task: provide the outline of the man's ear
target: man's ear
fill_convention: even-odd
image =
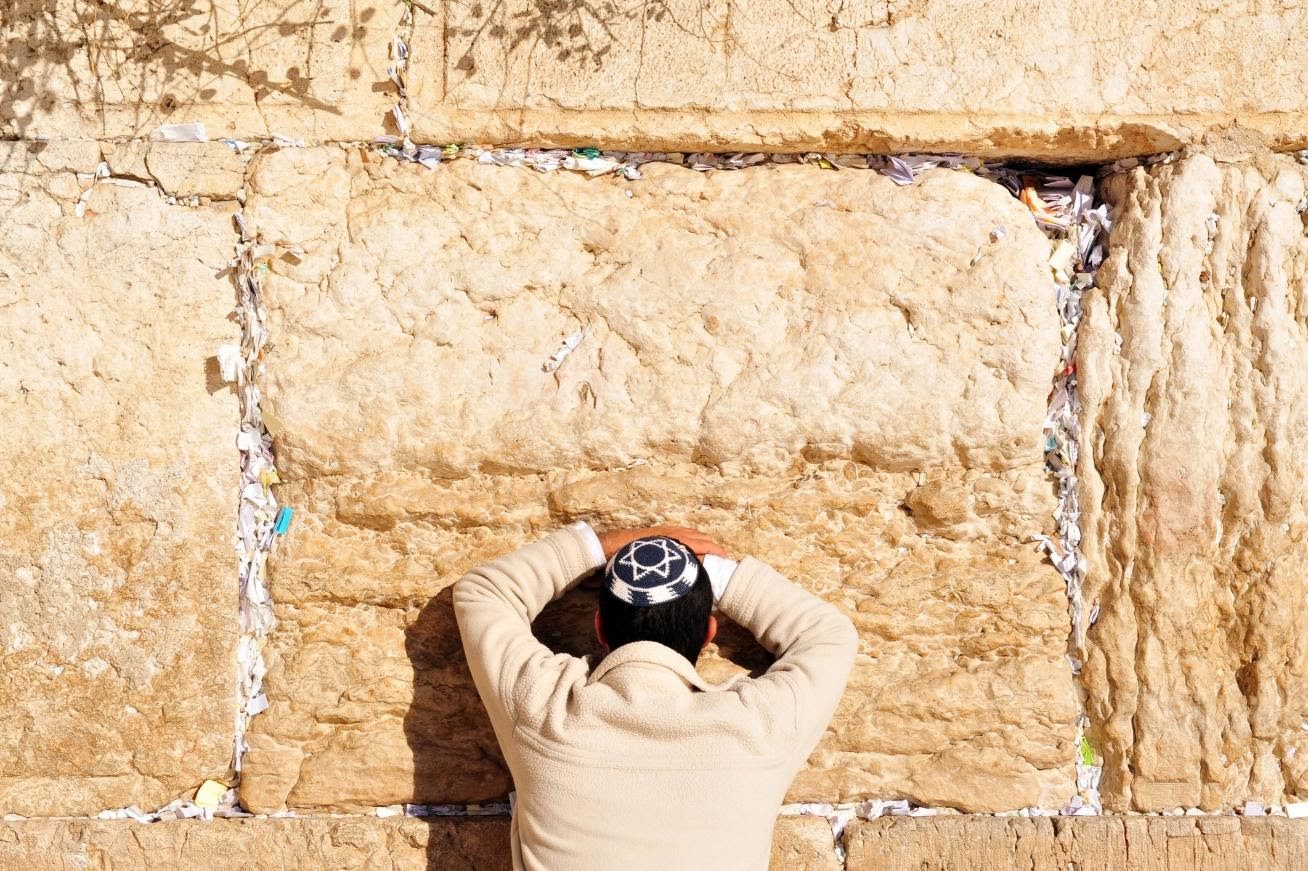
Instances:
[[[703,646],[704,648],[713,641],[716,635],[717,629],[717,623],[715,615],[710,615],[709,617],[706,635]],[[597,613],[597,630],[598,628],[598,611]]]
[[[594,614],[594,628],[597,639],[606,654],[610,651],[610,647],[603,630],[601,614],[598,607]],[[711,626],[711,629],[715,628]]]

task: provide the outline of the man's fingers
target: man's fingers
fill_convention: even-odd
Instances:
[[[640,529],[614,531],[601,536],[601,540],[606,556],[610,556],[622,546],[638,538],[654,535],[660,535],[673,538],[683,543],[701,558],[710,554],[723,557],[728,557],[727,551],[709,535],[693,528],[669,525],[661,525]]]
[[[727,555],[725,550],[722,546],[712,539],[705,536],[688,541],[683,542],[701,558],[709,554],[725,557]]]
[[[709,554],[726,557],[727,553],[725,549],[706,533],[685,527],[668,527],[668,531],[660,533],[677,539],[687,546],[701,558]]]
[[[684,537],[701,537],[705,534],[693,528],[671,525],[661,525],[650,528],[649,532],[678,538]]]

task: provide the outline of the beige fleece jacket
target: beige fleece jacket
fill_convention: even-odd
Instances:
[[[511,832],[514,868],[532,871],[712,869],[767,869],[773,826],[789,784],[822,735],[844,689],[857,643],[852,623],[834,607],[800,588],[760,561],[746,556],[737,566],[718,604],[720,611],[749,630],[778,658],[765,675],[714,684],[704,681],[681,655],[652,641],[618,647],[592,669],[587,660],[552,652],[533,637],[530,624],[543,608],[603,562],[588,528],[573,526],[471,570],[454,586],[453,601],[469,665],[511,772],[517,793]]]

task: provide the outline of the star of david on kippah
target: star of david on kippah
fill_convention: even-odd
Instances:
[[[605,573],[605,584],[612,593],[624,602],[639,607],[651,606],[674,600],[689,592],[698,577],[698,566],[688,549],[678,541],[664,536],[651,536],[632,541],[618,550],[607,565]]]

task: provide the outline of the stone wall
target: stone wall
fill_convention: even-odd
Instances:
[[[1098,745],[1105,753],[1105,802],[1115,809],[1223,808],[1251,799],[1271,804],[1308,790],[1308,673],[1308,592],[1304,572],[1308,407],[1299,375],[1308,359],[1304,298],[1308,285],[1308,235],[1305,231],[1307,166],[1265,154],[1252,161],[1225,164],[1201,155],[1155,171],[1116,175],[1103,188],[1118,215],[1110,255],[1089,298],[1078,359],[1083,400],[1081,473],[1085,552],[1090,563],[1086,594],[1101,604],[1099,622],[1088,631],[1085,679]]]
[[[1308,9],[1295,0],[1252,0],[1246,3],[1108,0],[996,0],[973,6],[938,0],[871,0],[850,4],[795,0],[661,0],[635,5],[601,2],[559,4],[538,0],[477,3],[319,0],[205,0],[179,5],[128,0],[102,4],[17,0],[0,23],[0,131],[16,137],[140,137],[164,122],[203,121],[215,137],[363,140],[398,131],[385,117],[395,99],[393,34],[407,41],[407,113],[421,141],[551,142],[568,146],[602,143],[634,149],[943,151],[1037,156],[1056,161],[1101,161],[1201,142],[1210,131],[1236,129],[1282,149],[1307,146]]]
[[[469,567],[578,517],[605,526],[672,521],[711,529],[731,551],[762,557],[852,617],[861,643],[846,697],[787,800],[822,804],[901,799],[939,815],[850,820],[838,837],[821,814],[779,818],[773,868],[1297,868],[1308,865],[1305,821],[1259,817],[1262,806],[1308,812],[1308,590],[1302,577],[1308,400],[1299,386],[1308,351],[1308,166],[1288,150],[1308,146],[1308,7],[1286,0],[1245,4],[787,3],[411,3],[400,0],[75,4],[13,3],[0,20],[0,462],[0,813],[44,818],[0,823],[3,867],[497,868],[506,865],[505,818],[378,818],[378,806],[502,802],[512,785],[462,659],[448,588]],[[1058,250],[1014,193],[983,173],[933,168],[904,185],[877,171],[839,169],[834,152],[928,150],[1089,165],[1183,147],[1175,159],[1099,174],[1114,225],[1079,328],[1060,321],[1049,261]],[[276,499],[297,513],[266,564],[276,623],[265,646],[267,708],[242,732],[254,633],[232,550],[243,477],[236,433],[254,400],[276,445]],[[451,159],[433,168],[385,155],[372,139],[404,145],[479,142],[687,151],[824,151],[832,158],[703,173],[674,160],[643,164],[639,180]],[[91,819],[102,810],[190,799],[207,778],[234,785],[253,819],[135,823]],[[1062,505],[1046,462],[1046,414],[1054,378],[1071,378],[1079,395],[1077,485]],[[219,353],[243,342],[236,281],[260,286],[267,347],[244,340],[257,387],[242,404]],[[591,655],[591,595],[581,591],[551,606],[535,628],[555,650]],[[1085,577],[1078,620],[1059,572],[1037,545],[1078,505]],[[708,678],[767,668],[767,655],[730,625],[698,664]],[[993,817],[1013,811],[1056,813],[1085,792],[1086,758],[1102,766],[1101,818]]]
[[[0,397],[0,603],[4,657],[0,684],[0,807],[24,815],[83,814],[132,803],[155,807],[205,778],[224,774],[232,755],[233,661],[237,629],[230,541],[238,456],[233,451],[235,403],[211,364],[215,347],[238,336],[229,320],[231,284],[222,274],[230,257],[233,202],[168,206],[153,187],[137,182],[91,184],[76,172],[95,169],[100,151],[95,145],[0,143]]]
[[[1062,806],[1070,795],[1075,702],[1064,653],[1068,628],[1062,579],[1025,544],[1053,509],[1040,432],[1059,331],[1047,285],[1049,243],[1020,204],[995,183],[943,169],[906,188],[870,171],[844,176],[810,166],[773,166],[711,176],[674,166],[648,166],[640,184],[457,162],[436,171],[339,150],[293,149],[255,160],[245,212],[258,233],[295,244],[296,256],[272,262],[264,288],[275,336],[263,409],[277,427],[282,500],[301,507],[303,521],[271,569],[280,625],[272,642],[269,712],[256,720],[241,794],[248,808],[265,811],[498,799],[510,788],[493,736],[462,662],[447,589],[468,566],[578,517],[603,526],[664,521],[710,527],[732,552],[757,554],[854,614],[865,641],[845,705],[791,794],[796,801],[892,795],[980,810]],[[593,653],[587,606],[579,594],[560,631],[566,648]],[[582,328],[586,336],[556,372],[543,366],[565,336]]]
[[[1116,817],[1049,820],[966,816],[924,819],[894,818],[855,822],[841,834],[847,858],[842,864],[833,851],[830,827],[821,818],[781,817],[774,835],[771,871],[904,871],[967,871],[1022,868],[1031,871],[1065,871],[1069,868],[1128,868],[1140,871],[1241,871],[1246,868],[1298,870],[1308,864],[1308,826],[1282,819]],[[140,826],[130,822],[50,820],[0,823],[0,863],[37,871],[69,871],[91,867],[108,871],[171,871],[178,868],[212,871],[239,867],[253,871],[283,871],[288,868],[319,868],[337,871],[483,871],[508,867],[508,822],[499,819],[447,820],[386,819],[340,816],[293,819],[220,820],[210,823],[179,821]]]

